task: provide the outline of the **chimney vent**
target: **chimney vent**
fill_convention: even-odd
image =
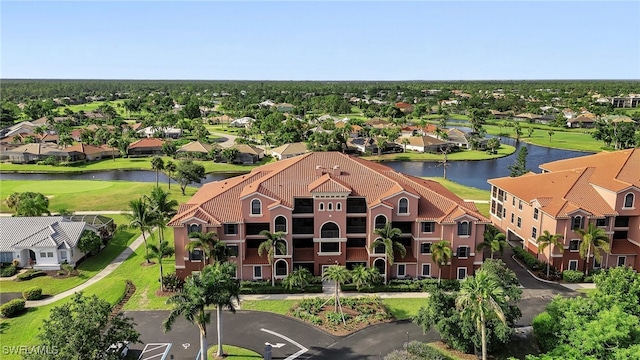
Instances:
[[[333,168],[332,174],[338,176],[336,175],[341,175],[341,171],[339,165],[334,165]]]
[[[323,170],[322,166],[318,165],[316,165],[315,169],[316,175],[321,176],[323,175]]]

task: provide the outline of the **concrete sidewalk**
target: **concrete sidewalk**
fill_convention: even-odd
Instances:
[[[77,292],[81,291],[98,282],[110,274],[122,264],[141,245],[145,243],[142,234],[137,239],[108,265],[103,270],[82,284],[66,291],[45,299],[36,301],[26,301],[26,307],[38,307],[48,305],[72,295]]]
[[[267,294],[245,295],[240,296],[241,301],[248,300],[299,300],[309,298],[323,297],[328,298],[334,295],[332,293],[307,293],[303,294]],[[426,292],[394,292],[372,293],[344,292],[341,292],[338,294],[342,297],[359,297],[376,296],[383,299],[390,298],[426,298],[430,296],[430,294]]]

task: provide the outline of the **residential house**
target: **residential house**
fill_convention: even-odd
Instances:
[[[406,146],[406,150],[411,150],[421,152],[436,153],[446,149],[452,148],[454,146],[452,143],[430,136],[423,135],[425,136],[414,136],[406,138],[409,142]],[[402,142],[397,142],[403,146],[405,146]]]
[[[127,151],[128,155],[133,156],[144,156],[159,155],[163,155],[162,146],[165,141],[161,139],[155,138],[144,138],[130,144]]]
[[[472,141],[473,135],[472,133],[466,133],[456,128],[446,129],[447,138],[446,138],[448,142],[452,143],[456,146],[461,149],[472,149],[474,146],[474,142]],[[476,138],[477,145],[477,149],[486,149],[489,138]],[[438,137],[435,133],[430,133],[429,136]]]
[[[3,153],[3,158],[13,163],[30,163],[40,161],[52,157],[61,162],[71,162],[84,160],[86,155],[81,152],[71,149],[61,149],[53,145],[41,143],[30,143],[8,150]]]
[[[11,262],[18,259],[19,266],[45,270],[59,270],[61,264],[66,262],[73,266],[85,255],[78,247],[78,243],[84,231],[93,231],[98,234],[105,233],[100,228],[109,224],[92,225],[84,221],[75,221],[59,216],[49,216],[45,217],[0,217],[0,262]]]
[[[581,115],[581,116],[576,117],[569,119],[568,119],[566,124],[568,128],[593,128],[595,125],[596,120],[594,118]]]
[[[289,158],[304,154],[309,152],[306,143],[302,142],[297,142],[295,143],[291,143],[280,146],[275,148],[271,150],[271,155],[278,160],[288,159]]]
[[[395,105],[395,107],[399,109],[404,113],[411,113],[413,110],[413,105],[410,104],[405,102],[397,102]]]
[[[627,265],[640,272],[640,149],[630,149],[612,152],[606,152],[547,163],[539,166],[544,171],[540,175],[532,173],[518,177],[495,178],[487,180],[492,186],[490,211],[492,224],[506,231],[508,240],[521,246],[536,256],[538,252],[536,240],[545,230],[552,234],[559,234],[563,237],[562,252],[554,246],[539,255],[541,260],[548,261],[559,270],[585,270],[585,263],[579,254],[580,236],[574,229],[587,229],[588,224],[592,224],[604,230],[608,237],[611,250],[610,254],[604,254],[602,262],[598,263],[593,256],[588,259],[587,269]]]
[[[242,128],[249,127],[256,120],[250,117],[244,117],[242,118],[236,119],[230,122],[229,125],[235,127]]]
[[[178,128],[172,127],[161,128],[155,127],[149,126],[151,127],[146,127],[135,131],[140,135],[146,137],[154,137],[157,133],[161,133],[163,138],[170,138],[175,139],[179,138],[182,134],[182,130]]]
[[[238,153],[235,158],[234,162],[244,164],[255,164],[261,160],[264,156],[264,150],[254,146],[246,144],[238,144],[234,146],[238,151]]]
[[[84,154],[87,161],[96,161],[101,160],[105,158],[112,158],[120,156],[119,149],[110,147],[105,145],[101,146],[96,146],[82,143],[78,143],[65,149],[66,151],[71,152],[79,152]]]
[[[347,149],[357,152],[361,154],[365,154],[369,153],[374,154],[378,152],[378,148],[375,139],[367,136],[368,137],[363,137],[351,138],[347,139],[346,142]]]
[[[476,251],[476,246],[483,241],[483,233],[488,220],[479,213],[473,203],[464,201],[436,182],[399,173],[386,166],[336,152],[314,152],[261,166],[244,175],[206,184],[185,204],[181,204],[177,213],[168,224],[174,229],[176,269],[178,276],[183,278],[204,267],[202,249],[188,251],[184,248],[190,241],[188,234],[194,232],[212,232],[232,250],[231,262],[236,264],[236,277],[247,280],[276,278],[281,280],[297,267],[307,268],[315,275],[320,275],[328,266],[339,264],[351,269],[359,264],[377,268],[385,278],[412,278],[437,276],[439,270],[431,255],[431,245],[443,239],[449,240],[455,255],[450,263],[442,268],[442,278],[464,279],[483,263],[482,253]],[[388,264],[382,248],[370,248],[376,237],[374,230],[383,227],[388,222],[403,233],[398,240],[407,250],[406,256],[395,255],[395,261],[392,266]],[[265,256],[259,256],[257,250],[264,237],[259,233],[264,230],[285,233],[286,251],[276,253],[273,268]]]
[[[205,158],[211,154],[211,150],[215,147],[212,145],[198,141],[193,141],[184,145],[177,150],[177,154],[181,156],[193,158]]]
[[[366,121],[365,124],[371,127],[379,129],[383,129],[389,127],[390,123],[389,121],[383,119],[377,118],[373,118]]]

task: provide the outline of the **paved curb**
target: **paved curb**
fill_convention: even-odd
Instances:
[[[511,256],[514,261],[525,270],[534,278],[539,281],[544,283],[551,284],[562,285],[557,282],[542,279],[533,274],[529,269],[516,258],[515,255],[513,255]]]

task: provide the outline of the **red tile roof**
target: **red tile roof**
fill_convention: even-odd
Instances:
[[[160,139],[156,138],[144,138],[132,143],[129,145],[129,149],[142,148],[149,148],[162,147],[164,141]]]

